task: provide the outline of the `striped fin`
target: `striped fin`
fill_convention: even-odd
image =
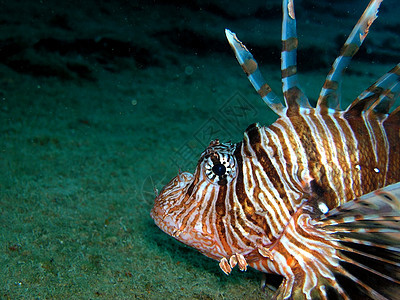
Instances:
[[[312,108],[306,96],[302,91],[297,77],[297,52],[298,42],[296,30],[296,21],[293,0],[283,0],[282,45],[281,61],[282,87],[285,100],[284,105],[272,90],[263,77],[253,56],[237,37],[236,34],[227,29],[225,31],[229,43],[233,50],[238,61],[247,75],[250,82],[267,105],[280,116],[287,116],[298,115],[301,108],[304,114]],[[370,27],[377,17],[379,6],[383,0],[371,0],[364,12],[347,39],[327,76],[317,102],[316,108],[321,112],[325,112],[329,110],[340,110],[341,95],[340,91],[342,76],[352,58],[356,54],[367,35]],[[366,110],[368,115],[373,112],[382,115],[387,114],[400,92],[399,80],[400,76],[400,63],[394,68],[361,94],[345,111],[349,114],[360,114]],[[398,108],[389,117],[390,121],[400,119],[400,112]]]
[[[282,5],[283,9],[282,38],[281,67],[283,92],[286,106],[284,106],[279,98],[272,92],[270,87],[266,82],[259,70],[258,65],[253,56],[237,37],[236,34],[227,29],[225,31],[226,36],[230,45],[234,51],[236,57],[239,63],[248,77],[253,86],[264,101],[270,108],[280,116],[294,114],[298,114],[300,108],[304,108],[308,109],[312,108],[306,96],[302,91],[298,82],[297,69],[297,50],[298,42],[296,30],[296,23],[293,0],[283,0]]]
[[[288,108],[288,112],[294,110],[298,115],[298,108],[312,108],[307,98],[301,89],[298,81],[297,70],[297,52],[298,42],[296,30],[296,21],[293,0],[283,0],[282,7],[283,11],[282,34],[282,43],[281,66],[283,93],[285,98],[286,105]]]
[[[323,109],[328,108],[339,110],[341,97],[340,91],[342,76],[349,64],[352,58],[358,51],[369,31],[369,28],[373,22],[377,17],[378,10],[380,5],[383,0],[372,0],[355,26],[350,34],[341,50],[340,54],[334,62],[330,71],[327,76],[317,102],[317,108]]]
[[[400,63],[394,67],[394,68],[384,75],[379,79],[372,85],[358,96],[353,102],[346,110],[349,114],[360,114],[368,109],[368,113],[373,112],[380,114],[388,114],[391,107],[400,93]]]
[[[400,292],[400,183],[396,183],[346,203],[321,216],[321,204],[325,199],[316,195],[309,198],[292,217],[279,240],[269,248],[259,253],[268,260],[268,265],[284,277],[282,283],[273,299],[397,299]]]
[[[325,230],[333,241],[338,244],[337,253],[339,260],[339,266],[333,268],[333,274],[341,289],[352,299],[396,299],[400,292],[400,182],[360,197],[331,211],[321,219],[318,225],[318,229]]]
[[[247,49],[243,43],[237,38],[236,34],[232,32],[228,29],[225,29],[225,33],[229,43],[232,48],[239,63],[246,74],[249,80],[257,92],[262,98],[267,105],[276,113],[280,116],[284,116],[285,108],[281,101],[271,89],[269,85],[267,84],[260,71],[257,63],[253,56]]]

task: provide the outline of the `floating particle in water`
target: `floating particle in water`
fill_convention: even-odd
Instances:
[[[189,76],[193,74],[194,70],[192,66],[186,66],[185,69],[185,74]]]

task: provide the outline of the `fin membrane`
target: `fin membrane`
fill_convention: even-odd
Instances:
[[[332,271],[341,289],[352,299],[396,299],[400,293],[400,183],[396,183],[361,197],[345,204],[331,211],[319,221],[318,228],[326,231],[332,240],[338,244],[337,250],[339,266]]]

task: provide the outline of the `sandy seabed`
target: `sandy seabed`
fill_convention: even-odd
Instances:
[[[231,28],[256,56],[269,83],[279,95],[280,85],[279,57],[280,41],[280,1],[249,1],[245,6],[225,1],[65,1],[0,1],[0,283],[0,299],[9,299],[261,299],[270,297],[273,291],[260,289],[260,273],[252,270],[242,273],[236,270],[228,277],[219,270],[218,263],[175,241],[157,228],[149,215],[154,199],[154,189],[161,189],[180,169],[193,171],[199,155],[211,139],[240,141],[244,130],[252,122],[269,125],[277,118],[259,99],[239,67],[225,39],[224,28]],[[300,45],[299,64],[300,79],[307,94],[316,99],[330,65],[367,2],[358,0],[350,4],[338,0],[336,6],[322,1],[299,1],[297,13]],[[357,56],[343,83],[343,100],[348,103],[398,62],[400,45],[395,13],[389,8],[396,4],[395,0],[386,0],[382,5],[380,15],[363,49]]]

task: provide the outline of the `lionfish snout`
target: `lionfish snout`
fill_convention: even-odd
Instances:
[[[233,153],[237,146],[230,143],[221,143],[217,140],[213,140],[201,155],[194,174],[186,172],[180,173],[167,184],[156,198],[154,206],[151,212],[151,216],[154,220],[157,226],[166,233],[174,237],[178,240],[187,245],[195,248],[212,258],[219,259],[227,253],[216,243],[218,238],[214,224],[216,215],[220,209],[225,197],[231,190],[231,186],[235,179],[237,174],[237,163]]]
[[[166,233],[174,237],[181,242],[189,246],[194,247],[200,251],[207,251],[211,248],[215,242],[213,236],[204,232],[203,227],[201,222],[190,222],[197,215],[199,208],[199,202],[198,195],[195,190],[196,176],[188,172],[184,172],[179,174],[167,184],[156,198],[154,206],[151,212],[151,216],[154,220],[157,226]],[[187,214],[189,209],[191,217]]]
[[[187,190],[193,180],[193,174],[186,172],[182,172],[175,177],[164,187],[156,198],[153,208],[150,214],[154,220],[157,226],[161,228],[165,232],[170,235],[174,234],[176,230],[180,228],[179,221],[174,217],[177,213],[182,207],[185,196],[187,194]]]

